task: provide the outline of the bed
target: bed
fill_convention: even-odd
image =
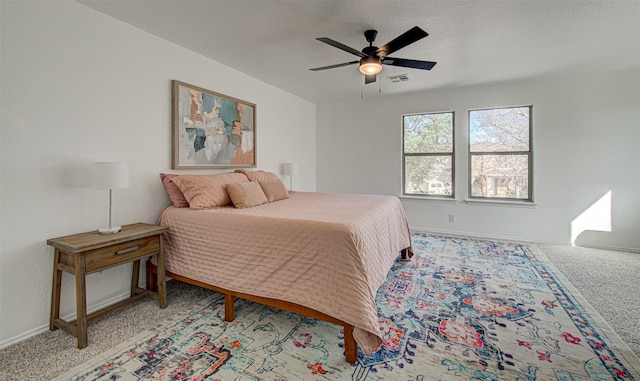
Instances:
[[[170,206],[163,211],[158,223],[171,229],[164,235],[164,245],[167,276],[221,292],[225,295],[225,319],[231,322],[234,318],[233,298],[239,297],[344,326],[345,355],[347,362],[356,363],[358,345],[366,355],[375,352],[382,342],[375,301],[377,291],[384,281],[389,270],[400,254],[409,259],[412,253],[410,232],[402,204],[396,196],[342,194],[314,192],[287,192],[286,197],[241,208],[233,207],[237,203],[199,209]],[[148,278],[153,282],[153,265],[149,265]]]

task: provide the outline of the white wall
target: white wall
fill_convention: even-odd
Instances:
[[[280,163],[296,160],[300,171],[293,182],[299,190],[315,190],[315,105],[218,63],[97,12],[78,3],[67,1],[18,2],[0,1],[1,29],[1,122],[0,347],[48,328],[53,251],[45,242],[49,238],[92,230],[108,223],[108,192],[92,190],[85,178],[91,161],[121,160],[129,162],[131,176],[129,189],[114,190],[114,223],[154,222],[169,201],[159,179],[159,172],[171,171],[171,80],[176,79],[257,104],[257,168],[279,173]],[[89,309],[127,293],[130,265],[87,276]],[[61,316],[75,315],[73,277],[65,274],[63,280]]]
[[[401,194],[401,114],[455,110],[456,203],[402,199],[412,228],[506,238],[521,238],[538,241],[568,243],[572,241],[572,222],[610,191],[611,208],[605,216],[596,216],[597,220],[588,226],[602,229],[603,222],[610,218],[612,232],[586,230],[576,238],[576,244],[583,245],[640,250],[640,68],[634,67],[623,71],[584,77],[559,77],[543,81],[535,80],[437,91],[390,97],[369,94],[362,99],[318,105],[317,140],[317,190],[335,192]],[[534,196],[537,206],[528,208],[467,204],[468,150],[468,109],[533,104]],[[455,214],[456,222],[448,222],[448,214]]]

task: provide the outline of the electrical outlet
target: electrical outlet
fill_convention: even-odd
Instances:
[[[449,222],[451,223],[455,222],[455,215],[453,214],[449,214]]]

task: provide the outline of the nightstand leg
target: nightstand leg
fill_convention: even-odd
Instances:
[[[137,260],[133,262],[133,263],[131,286],[130,296],[132,297],[135,296],[139,281],[140,265],[140,260]]]
[[[166,276],[165,263],[163,241],[163,237],[159,235],[159,251],[157,255],[157,292],[159,304],[160,308],[164,309],[167,305],[166,292]]]
[[[53,274],[52,279],[52,296],[51,301],[50,324],[50,330],[53,331],[58,328],[53,324],[55,319],[59,318],[60,306],[61,284],[62,275],[62,271],[58,269],[58,265],[60,258],[60,251],[56,248],[54,252]]]
[[[87,332],[87,316],[86,293],[86,287],[85,276],[86,264],[84,255],[75,255],[75,267],[76,289],[76,299],[77,321],[76,319],[77,328],[78,348],[82,349],[86,347],[88,343]]]

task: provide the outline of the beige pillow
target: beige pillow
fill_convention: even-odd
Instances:
[[[269,202],[259,183],[255,182],[244,182],[242,183],[231,183],[226,185],[226,189],[233,204],[237,208],[246,208],[263,204]]]
[[[177,185],[192,209],[204,209],[228,205],[232,202],[225,188],[227,184],[234,183],[245,182],[249,179],[242,173],[221,173],[210,175],[182,175],[171,178],[171,181]]]
[[[290,197],[289,196],[288,192],[283,182],[279,179],[272,179],[270,180],[258,181],[259,184],[267,198],[269,202],[271,202],[283,199]]]

